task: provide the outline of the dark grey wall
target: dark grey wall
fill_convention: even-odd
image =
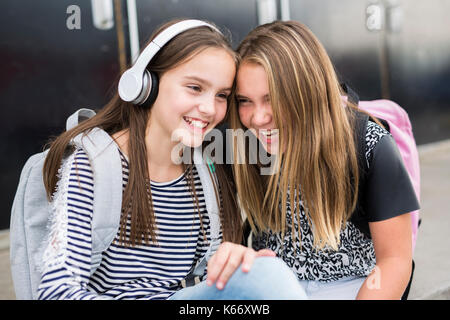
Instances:
[[[137,0],[137,9],[139,25],[139,38],[142,46],[156,27],[170,19],[175,17],[205,19],[211,21],[217,25],[222,29],[224,28],[231,32],[233,45],[236,47],[241,39],[252,29],[257,26],[257,14],[256,10],[257,4],[257,0],[212,0],[208,1],[202,0],[177,0],[179,1],[155,0],[141,1]]]
[[[1,118],[0,145],[0,229],[9,228],[9,213],[21,170],[27,158],[34,153],[41,151],[50,136],[59,134],[63,130],[66,117],[80,107],[101,107],[109,100],[119,73],[118,36],[117,27],[103,32],[93,27],[91,0],[36,1],[32,0],[2,0],[0,4],[0,77]],[[341,78],[357,91],[363,100],[387,97],[399,103],[410,114],[417,143],[421,144],[450,138],[450,19],[446,18],[450,10],[450,0],[290,0],[291,19],[299,20],[311,28],[327,49]],[[184,17],[208,19],[231,32],[234,47],[258,23],[257,0],[137,0],[138,21],[140,46],[146,41],[155,27],[172,18]],[[372,4],[388,6],[397,5],[403,18],[396,31],[386,25],[378,32],[370,32],[366,26],[367,19],[366,8]],[[71,5],[78,5],[81,10],[81,30],[69,30],[66,25],[66,8]],[[126,0],[121,0],[125,47],[129,48]],[[126,49],[128,61],[131,53]]]
[[[116,33],[115,29],[102,32],[93,26],[90,0],[60,0],[56,1],[8,0],[0,2],[0,101],[1,106],[0,157],[0,229],[8,228],[11,207],[21,170],[27,158],[34,153],[42,151],[49,138],[62,132],[67,116],[80,107],[101,107],[107,100],[107,93],[119,72]],[[74,4],[79,5],[81,14],[81,30],[69,30],[66,25],[66,20],[70,15],[66,14],[67,7]]]
[[[347,82],[359,93],[362,100],[385,98],[393,100],[399,104],[409,113],[417,143],[422,144],[450,138],[450,20],[447,15],[450,10],[450,0],[423,1],[419,0],[342,0],[338,1],[328,0],[290,0],[291,19],[303,22],[317,35],[328,51],[342,79]],[[371,32],[366,26],[367,19],[366,8],[371,5],[380,5],[385,11],[383,27],[379,31]]]

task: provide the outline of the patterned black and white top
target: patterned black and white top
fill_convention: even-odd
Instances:
[[[102,255],[101,264],[90,277],[91,255],[91,225],[93,210],[93,173],[86,153],[82,150],[77,150],[68,161],[70,170],[65,177],[61,177],[59,185],[60,195],[55,198],[55,207],[49,242],[45,251],[43,275],[38,290],[39,299],[166,299],[181,288],[181,284],[192,267],[207,251],[210,239],[209,222],[201,181],[194,168],[194,181],[205,234],[201,229],[200,218],[191,194],[185,174],[170,182],[161,183],[151,182],[152,198],[157,227],[157,244],[140,245],[133,247],[126,247],[119,244],[119,232],[108,249]],[[127,185],[129,173],[126,157],[121,153],[123,172],[123,188]],[[130,218],[128,216],[127,233],[129,235]]]
[[[302,201],[300,203],[299,222],[296,217],[292,218],[290,202],[288,196],[286,230],[283,237],[281,232],[275,233],[271,231],[263,232],[253,236],[252,245],[254,249],[269,248],[277,253],[297,275],[299,280],[310,280],[326,282],[334,281],[344,278],[354,276],[364,277],[369,275],[376,263],[374,247],[370,236],[363,232],[351,221],[347,222],[340,235],[341,242],[337,251],[329,249],[317,250],[313,245],[314,241],[310,221],[305,212]],[[389,132],[372,121],[368,121],[365,140],[366,144],[365,155],[369,170],[376,170],[386,164],[379,164],[378,153],[384,154],[389,153],[388,166],[395,167],[396,172],[385,179],[396,179],[403,184],[411,183],[404,168],[394,141]],[[409,206],[388,209],[382,209],[377,213],[366,217],[367,222],[383,220],[401,214],[412,211],[418,208]],[[298,225],[300,222],[301,242],[297,240],[293,244],[291,227],[294,222],[295,239],[298,239]],[[378,194],[384,192],[381,187],[375,186],[372,190]],[[412,192],[415,199],[414,192],[411,185],[405,189],[407,194]],[[404,187],[393,183],[393,188]],[[383,188],[389,193],[390,188]]]

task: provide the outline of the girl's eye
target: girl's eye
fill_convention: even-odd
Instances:
[[[201,91],[201,87],[196,85],[188,85],[187,87],[192,90],[196,92],[200,92]]]
[[[241,105],[249,102],[249,100],[245,98],[238,98],[237,101],[238,105]]]
[[[224,93],[220,93],[216,96],[222,99],[227,100],[229,96],[230,95],[228,95]]]

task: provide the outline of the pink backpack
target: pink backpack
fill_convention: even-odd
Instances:
[[[416,143],[412,131],[411,123],[407,112],[400,106],[396,103],[390,100],[384,99],[369,101],[360,101],[358,95],[348,86],[344,83],[341,84],[343,91],[348,94],[348,99],[358,106],[362,110],[386,123],[389,127],[388,129],[395,141],[397,145],[402,158],[409,175],[418,200],[420,204],[420,173],[419,158]],[[419,210],[411,212],[412,230],[412,249],[414,253],[417,238],[418,228],[420,224],[419,214]],[[346,101],[347,97],[342,98]]]
[[[359,108],[367,112],[375,117],[386,121],[389,126],[389,130],[397,145],[412,182],[417,198],[420,202],[420,172],[418,151],[412,131],[412,127],[407,112],[395,102],[384,99],[380,100],[366,101],[359,101]],[[419,222],[419,210],[411,212],[412,225],[412,229],[413,253],[414,251],[417,237]]]

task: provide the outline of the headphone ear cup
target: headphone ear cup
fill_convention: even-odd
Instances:
[[[144,105],[150,106],[153,104],[156,99],[158,95],[159,89],[159,79],[156,73],[152,72],[148,72],[150,76],[151,82],[150,92],[148,97],[144,103],[146,104]]]
[[[145,108],[149,108],[154,102],[155,101],[158,94],[159,89],[159,79],[156,73],[146,70],[144,73],[142,96],[141,100],[138,104]]]
[[[133,103],[144,107],[150,107],[155,100],[158,94],[158,84],[159,80],[157,74],[146,70],[145,70],[143,75],[142,88],[141,92],[139,96]]]

